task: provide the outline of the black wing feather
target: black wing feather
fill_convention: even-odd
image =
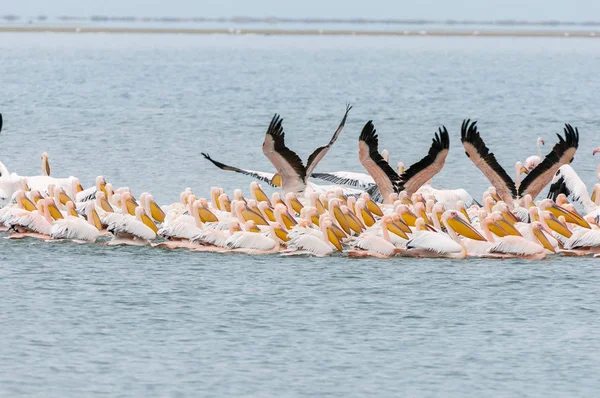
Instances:
[[[540,176],[559,163],[561,158],[565,153],[567,151],[574,148],[577,149],[579,142],[579,133],[577,128],[573,128],[570,124],[565,124],[564,131],[565,136],[564,138],[558,134],[559,142],[555,144],[551,151],[538,166],[533,169],[523,180],[519,188],[519,196],[523,195],[532,182],[536,180]],[[575,159],[571,158],[568,162],[569,164]]]
[[[386,175],[391,181],[395,191],[398,193],[402,190],[400,188],[402,184],[400,177],[390,165],[381,155],[378,150],[378,136],[371,120],[366,123],[358,140],[365,142],[369,149],[369,156]]]
[[[417,162],[411,165],[400,177],[403,185],[417,174],[433,164],[439,153],[444,150],[448,150],[450,145],[448,132],[445,126],[442,126],[439,131],[432,140],[432,144],[427,155]]]
[[[335,142],[342,131],[346,121],[349,112],[352,108],[351,104],[346,104],[346,111],[344,116],[338,127],[334,133],[334,134],[327,145],[317,148],[309,157],[306,164],[306,170],[311,169],[312,164],[316,158],[322,151],[327,149],[331,147]]]
[[[277,114],[275,114],[271,121],[267,132],[272,138],[274,142],[274,148],[276,152],[286,159],[286,160],[300,177],[304,182],[306,179],[306,170],[300,158],[296,153],[285,146],[285,134],[282,125],[283,119]]]
[[[476,125],[477,121],[470,122],[470,118],[463,121],[461,128],[461,143],[467,142],[474,146],[481,157],[503,180],[510,191],[513,198],[517,197],[517,190],[514,182],[512,179],[498,162],[494,154],[490,152],[481,137]]]
[[[268,177],[262,176],[256,173],[242,169],[232,166],[226,165],[213,159],[206,153],[201,153],[203,156],[217,167],[223,170],[232,171],[253,177],[268,184],[273,187],[276,187],[270,182],[272,181]]]

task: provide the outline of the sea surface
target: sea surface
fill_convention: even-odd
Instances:
[[[211,254],[136,247],[120,248],[27,240],[15,242],[0,240],[0,396],[79,397],[315,396],[506,397],[594,396],[600,389],[600,260],[556,257],[540,262],[476,260],[353,260],[341,257],[323,259]],[[512,176],[514,163],[536,153],[535,138],[544,137],[548,153],[566,122],[578,127],[582,138],[573,166],[590,188],[597,180],[593,149],[600,145],[599,73],[600,47],[596,39],[509,38],[221,36],[4,33],[0,35],[0,109],[5,121],[0,137],[0,159],[10,170],[26,176],[40,174],[40,152],[49,152],[53,176],[78,176],[87,187],[101,174],[116,186],[128,186],[137,194],[149,190],[162,205],[177,201],[182,189],[190,187],[200,196],[207,196],[211,186],[248,191],[250,178],[214,168],[200,153],[239,167],[264,171],[274,170],[261,151],[264,133],[274,112],[283,115],[287,144],[305,160],[314,149],[328,141],[344,113],[346,103],[354,104],[345,130],[316,171],[363,170],[357,158],[357,138],[365,122],[372,119],[380,136],[380,149],[388,148],[392,162],[414,163],[426,154],[436,128],[444,124],[450,132],[451,150],[444,169],[433,181],[435,187],[464,188],[478,199],[489,184],[466,157],[460,143],[460,124],[465,117],[478,120],[483,138]]]

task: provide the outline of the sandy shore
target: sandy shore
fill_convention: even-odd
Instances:
[[[424,30],[381,31],[369,30],[332,30],[310,29],[295,30],[291,29],[210,29],[160,28],[136,28],[114,27],[61,27],[51,26],[47,27],[39,26],[0,26],[0,33],[5,32],[29,33],[33,32],[48,33],[97,33],[120,34],[197,34],[201,35],[214,34],[245,34],[268,35],[325,35],[384,36],[437,36],[460,37],[476,36],[489,37],[562,37],[593,38],[600,37],[600,31],[593,31],[573,30],[569,31],[531,30]]]

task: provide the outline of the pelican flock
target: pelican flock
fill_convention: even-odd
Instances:
[[[22,176],[11,172],[0,161],[0,230],[6,233],[5,239],[32,238],[52,242],[68,240],[77,243],[99,243],[109,245],[139,245],[204,252],[317,256],[346,256],[350,258],[439,257],[462,259],[471,257],[541,259],[551,255],[580,256],[600,256],[600,183],[595,185],[590,193],[571,165],[579,145],[579,129],[568,124],[549,153],[543,158],[540,145],[546,144],[541,137],[537,138],[537,154],[515,163],[513,179],[486,145],[476,121],[463,120],[460,137],[466,155],[491,184],[478,201],[465,190],[434,187],[431,180],[443,169],[450,147],[450,133],[441,125],[433,135],[429,152],[405,170],[404,163],[390,164],[388,150],[380,150],[377,131],[372,120],[366,123],[357,138],[357,155],[364,171],[317,171],[317,166],[341,135],[352,107],[348,104],[341,121],[328,142],[314,150],[305,162],[286,144],[282,118],[277,113],[269,123],[262,146],[263,153],[273,166],[271,171],[251,170],[225,164],[204,153],[204,157],[216,167],[251,177],[249,196],[238,189],[229,194],[219,187],[212,187],[207,197],[197,196],[189,187],[181,191],[178,202],[160,206],[147,191],[136,198],[128,187],[116,188],[102,176],[97,177],[94,186],[84,189],[77,177],[57,178],[51,174],[49,154],[41,154],[40,175]],[[259,182],[278,189],[268,196]],[[550,188],[548,198],[537,198],[548,184]],[[0,113],[0,131],[4,122]]]

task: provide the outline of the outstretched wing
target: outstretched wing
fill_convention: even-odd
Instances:
[[[570,164],[573,160],[579,144],[579,133],[577,128],[573,128],[570,124],[565,124],[564,132],[565,136],[564,138],[558,134],[559,142],[554,146],[552,150],[537,167],[534,168],[524,179],[519,188],[519,196],[530,194],[534,200],[549,182],[550,183],[554,175],[562,165]]]
[[[306,186],[306,170],[301,160],[297,154],[285,146],[285,134],[282,127],[282,120],[279,115],[275,114],[266,133],[263,145],[263,152],[270,161],[281,176],[282,182],[282,188],[284,192],[303,192]]]
[[[398,192],[402,184],[399,176],[381,155],[378,150],[378,137],[372,121],[368,121],[364,127],[359,138],[359,160],[374,180],[383,198],[384,202],[388,202],[390,193]]]
[[[232,171],[242,174],[250,176],[268,184],[274,187],[277,186],[272,183],[272,181],[274,174],[272,173],[263,172],[244,169],[242,169],[232,166],[226,165],[213,159],[206,153],[202,153],[203,156],[217,167],[223,170]]]
[[[345,125],[346,120],[349,112],[353,107],[347,103],[345,113],[342,120],[330,141],[327,145],[317,148],[309,157],[307,161],[306,168],[306,175],[310,177],[313,171],[335,142],[342,131]]]
[[[438,173],[443,167],[449,151],[449,133],[443,125],[436,134],[432,141],[432,144],[427,155],[419,161],[410,166],[400,177],[403,185],[403,189],[410,195],[414,193],[425,183]]]
[[[468,119],[463,121],[461,128],[461,141],[465,149],[465,153],[474,164],[486,177],[489,181],[496,189],[497,193],[506,203],[511,204],[513,198],[517,197],[517,190],[514,182],[502,167],[497,161],[494,154],[490,152],[481,137],[477,129],[476,120],[472,122]]]

